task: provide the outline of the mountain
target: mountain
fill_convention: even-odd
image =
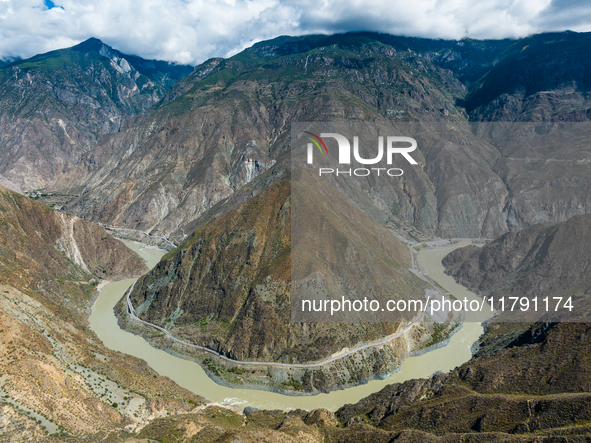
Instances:
[[[423,171],[400,179],[392,189],[371,190],[383,202],[380,219],[396,218],[434,236],[492,237],[538,223],[555,223],[589,211],[588,147],[579,140],[587,131],[585,33],[544,34],[515,41],[434,40],[365,33],[325,36],[282,37],[257,44],[230,59],[212,59],[193,69],[124,55],[93,38],[75,47],[21,60],[1,69],[4,87],[1,121],[5,121],[4,141],[0,141],[3,181],[23,190],[42,188],[53,193],[53,203],[90,220],[173,237],[180,242],[210,216],[213,207],[286,158],[289,122],[366,120],[408,131],[407,123],[424,122],[419,148]],[[448,125],[444,132],[428,124]]]
[[[6,57],[1,59],[0,60],[0,68],[1,68],[15,62],[22,60],[20,57]]]
[[[455,103],[465,96],[466,88],[453,73],[430,62],[433,53],[420,54],[406,48],[402,51],[364,35],[342,35],[332,37],[329,47],[315,37],[300,39],[283,38],[259,44],[227,60],[212,60],[195,70],[196,74],[181,81],[183,94],[134,121],[134,126],[112,136],[86,156],[84,161],[93,172],[76,191],[80,195],[67,205],[67,209],[95,221],[168,235],[183,240],[214,205],[230,197],[241,187],[286,158],[290,122],[365,120],[402,126],[407,122],[422,120],[457,125],[468,120]],[[386,208],[399,207],[397,214],[428,232],[440,232],[451,235],[503,232],[505,228],[502,218],[504,184],[491,170],[491,162],[499,156],[495,148],[471,135],[467,124],[453,131],[450,149],[442,151],[433,128],[427,131],[430,146],[421,149],[426,166],[406,183],[396,182],[393,188],[382,190],[377,198],[384,200]],[[489,189],[496,189],[498,196],[491,199]],[[382,218],[386,219],[393,213],[385,211]],[[462,177],[455,174],[458,169],[464,171]],[[300,46],[289,52],[296,42]],[[458,42],[447,42],[455,48]]]
[[[70,280],[85,280],[97,282],[97,279],[118,279],[141,275],[148,270],[141,260],[120,242],[112,238],[102,229],[77,217],[55,211],[24,196],[0,186],[0,214],[2,218],[1,263],[2,270],[0,278],[1,283],[10,285],[23,291],[33,290],[58,306],[61,302],[58,294],[70,291],[77,293],[80,297],[92,290],[91,286],[85,287],[70,283]]]
[[[486,121],[511,121],[515,119],[522,121],[535,120],[538,113],[541,121],[554,116],[555,111],[560,110],[560,116],[569,121],[582,121],[575,115],[580,114],[584,118],[588,103],[586,95],[591,86],[588,72],[591,67],[587,55],[591,36],[587,33],[568,32],[540,34],[518,40],[501,54],[497,63],[471,87],[470,93],[466,100],[466,109],[475,120]]]
[[[286,287],[284,260],[274,260],[267,249],[253,249],[252,238],[287,239],[281,218],[243,219],[264,199],[266,211],[287,201],[275,186],[290,178],[290,122],[331,121],[338,125],[347,122],[362,130],[368,120],[378,128],[395,128],[402,133],[414,126],[419,146],[415,154],[419,164],[398,180],[359,180],[359,190],[340,200],[339,194],[329,197],[344,207],[354,207],[370,217],[368,224],[410,226],[426,234],[448,237],[494,237],[539,221],[560,221],[588,209],[589,163],[584,160],[589,148],[585,143],[586,125],[574,132],[559,121],[491,124],[477,121],[462,107],[478,87],[474,72],[492,72],[503,57],[512,55],[518,42],[453,42],[456,63],[445,57],[452,42],[438,42],[360,34],[330,36],[284,37],[258,44],[227,60],[211,59],[180,82],[157,109],[134,119],[132,125],[98,146],[87,156],[96,169],[66,208],[91,220],[188,240],[138,284],[132,298],[143,319],[167,328],[183,338],[241,360],[309,362],[358,343],[394,332],[399,326],[384,324],[327,339],[325,331],[318,331],[322,346],[307,338],[295,340],[296,331],[287,326],[285,297],[277,297]],[[329,378],[306,385],[304,372],[291,374],[305,389],[326,389],[333,382]],[[392,262],[408,269],[406,249],[391,245]],[[395,362],[379,354],[371,358],[380,363],[374,373],[385,373]],[[373,287],[380,282],[369,273],[349,273],[357,279],[341,287],[353,286],[366,277]],[[368,373],[353,377],[348,368],[343,368],[346,383],[367,379]],[[171,345],[148,330],[143,334],[158,345]],[[410,339],[408,349],[421,347],[425,334]],[[368,265],[380,263],[376,255],[360,254]],[[286,379],[260,380],[275,387]],[[417,293],[401,285],[396,293]],[[256,266],[246,262],[248,254],[254,254]],[[367,246],[373,243],[369,236],[359,235]],[[333,229],[345,221],[329,220]],[[559,149],[563,140],[575,140]],[[200,275],[190,271],[195,263]],[[457,72],[440,67],[444,63]],[[539,197],[547,189],[550,196]],[[557,102],[553,111],[561,112]],[[402,281],[417,286],[405,277]]]
[[[305,235],[311,240],[293,245],[291,239],[292,216],[291,183],[284,180],[275,183],[241,205],[206,224],[176,249],[167,254],[154,269],[139,280],[130,296],[131,301],[141,319],[164,328],[184,341],[209,348],[235,360],[292,363],[308,363],[326,359],[343,349],[374,341],[399,331],[413,319],[400,317],[396,322],[353,322],[338,316],[330,322],[293,320],[292,247],[310,250],[312,244],[317,241],[335,256],[320,260],[313,268],[315,277],[351,288],[352,281],[365,291],[370,288],[378,294],[383,303],[393,294],[402,299],[422,299],[429,286],[407,269],[411,265],[409,250],[384,228],[352,205],[348,209],[348,219],[339,215],[347,201],[333,195],[333,212],[306,222]],[[254,385],[258,387],[309,392],[313,393],[355,384],[394,371],[411,351],[422,348],[430,339],[428,326],[418,326],[385,346],[373,348],[320,368],[281,370],[255,366],[250,370],[233,371],[233,364],[214,358],[215,364],[208,363],[213,357],[193,354],[185,350],[178,351],[202,363],[213,377],[226,383]],[[129,317],[126,301],[122,300],[117,308],[121,326],[137,333],[139,324]],[[153,343],[169,348],[171,342],[146,327],[141,333]],[[345,247],[335,240],[347,235],[348,230],[356,234]],[[319,240],[313,232],[336,232]],[[312,195],[317,186],[311,185],[307,192]]]
[[[361,33],[329,36],[282,37],[257,44],[229,59],[212,59],[199,66],[169,90],[158,108],[127,121],[120,132],[107,136],[92,150],[83,155],[68,184],[50,188],[63,194],[67,210],[94,221],[174,237],[179,243],[211,216],[217,203],[232,201],[235,192],[269,170],[280,171],[287,160],[291,122],[367,121],[408,134],[413,123],[423,126],[416,130],[421,167],[382,189],[366,188],[380,204],[380,220],[395,218],[426,233],[443,237],[493,237],[540,222],[555,223],[590,210],[588,148],[580,138],[587,133],[586,103],[580,85],[567,95],[563,86],[525,96],[524,100],[544,99],[543,105],[513,107],[506,105],[502,86],[507,75],[536,92],[531,77],[519,77],[520,64],[511,62],[529,40],[477,41],[447,41],[404,38],[379,34]],[[586,73],[581,51],[560,52],[563,42],[554,34],[541,46]],[[566,34],[570,46],[584,45],[587,34]],[[547,77],[560,76],[563,62],[547,65]],[[575,108],[578,116],[576,130],[566,124]],[[481,100],[483,90],[495,95]],[[508,122],[504,109],[514,109]],[[526,185],[535,177],[536,186]]]
[[[591,213],[572,217],[568,221],[549,226],[543,225],[535,225],[518,232],[509,232],[481,248],[473,246],[457,249],[444,258],[443,263],[447,272],[460,283],[481,294],[498,298],[503,296],[524,297],[531,299],[558,296],[573,296],[576,309],[572,312],[562,312],[560,319],[565,314],[570,321],[585,321],[589,319],[587,298],[591,287],[591,279],[589,275],[591,268]],[[549,314],[543,317],[550,321]]]
[[[96,39],[92,38],[73,47],[49,52],[24,60],[14,61],[0,69],[0,174],[25,190],[44,188],[49,185],[67,183],[73,167],[80,162],[83,154],[94,149],[99,139],[106,134],[119,131],[125,118],[142,113],[153,107],[175,81],[191,72],[192,67],[125,55]]]
[[[258,44],[229,59],[210,59],[166,90],[143,90],[132,77],[166,78],[122,55],[91,41],[83,51],[60,53],[28,64],[24,60],[0,69],[5,83],[0,121],[11,122],[3,132],[1,180],[16,188],[46,187],[40,198],[89,220],[167,236],[181,244],[137,283],[131,299],[142,318],[170,329],[177,337],[215,349],[230,357],[297,363],[317,359],[351,345],[400,331],[404,324],[381,322],[358,324],[290,322],[287,312],[288,269],[299,268],[287,254],[298,247],[327,251],[315,264],[322,278],[336,282],[385,284],[368,268],[390,263],[388,278],[399,292],[425,293],[425,282],[410,272],[409,250],[385,228],[428,236],[501,238],[481,249],[460,249],[445,260],[450,272],[467,285],[489,295],[572,296],[578,304],[588,299],[588,215],[591,211],[586,33],[556,33],[502,41],[441,41],[359,33],[332,36],[283,37]],[[584,441],[589,433],[588,328],[584,323],[549,324],[547,316],[522,323],[489,322],[474,359],[449,373],[392,386],[332,415],[325,411],[248,411],[248,417],[220,408],[191,409],[201,400],[155,374],[138,360],[122,357],[101,346],[84,324],[94,283],[101,274],[123,275],[140,269],[125,269],[101,248],[103,232],[72,218],[72,236],[58,224],[62,215],[9,192],[1,204],[17,215],[23,202],[35,209],[7,222],[11,227],[2,263],[8,268],[0,312],[2,380],[10,398],[55,419],[73,435],[92,434],[127,440],[126,426],[147,426],[136,436],[147,439],[243,440],[378,441],[553,441],[565,438]],[[341,205],[353,214],[349,220],[338,219],[333,213],[305,212],[304,232],[311,235],[307,243],[290,244],[293,173],[290,166],[291,122],[328,122],[370,127],[418,131],[417,165],[394,181],[360,180],[355,193],[323,195],[329,209]],[[411,350],[426,347],[436,334],[428,326],[419,325],[387,347],[361,353],[323,371],[265,369],[247,373],[212,358],[202,362],[217,381],[288,391],[318,392],[353,385],[394,369]],[[120,385],[145,408],[141,418],[96,396],[82,380],[82,365]],[[154,344],[196,358],[151,329],[139,331]],[[36,421],[17,417],[16,409],[3,404],[3,411],[40,436]],[[78,108],[61,92],[64,85],[80,100]],[[42,88],[55,77],[60,86],[53,95]],[[117,308],[122,326],[129,326],[123,302]],[[53,345],[53,337],[67,344],[68,355]],[[92,239],[84,248],[75,226]],[[358,256],[368,265],[348,272]],[[19,235],[22,220],[35,220]],[[318,191],[314,186],[303,190],[304,196]],[[72,238],[83,258],[79,263]],[[77,381],[72,392],[62,387]]]
[[[159,376],[141,360],[108,350],[89,328],[88,317],[98,283],[103,279],[118,279],[141,275],[148,270],[143,261],[122,243],[112,238],[101,228],[76,217],[55,211],[33,200],[0,186],[0,392],[2,396],[0,423],[0,439],[10,441],[33,439],[37,441],[62,441],[69,438],[76,439],[83,435],[109,432],[140,425],[159,413],[189,410],[202,402],[200,398],[178,387],[168,379]],[[47,430],[56,435],[48,437]]]

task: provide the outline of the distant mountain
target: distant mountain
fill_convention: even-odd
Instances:
[[[0,69],[0,174],[25,190],[40,188],[56,183],[62,185],[68,182],[73,166],[79,163],[83,154],[93,149],[103,135],[120,130],[123,120],[127,117],[143,113],[154,106],[174,82],[193,71],[191,67],[125,55],[96,39],[92,38],[71,48],[53,51],[24,60],[15,61]]]
[[[425,167],[379,191],[377,198],[384,202],[383,208],[398,208],[395,215],[386,209],[383,219],[396,215],[428,232],[450,235],[489,235],[506,230],[502,216],[506,191],[501,179],[491,171],[491,161],[499,156],[495,148],[471,136],[464,111],[455,104],[466,95],[466,88],[452,72],[437,65],[431,59],[446,64],[443,55],[471,46],[500,47],[499,43],[446,42],[454,51],[440,49],[445,43],[412,39],[397,39],[396,48],[380,41],[379,36],[349,34],[330,37],[281,38],[261,43],[227,60],[211,59],[173,87],[165,104],[143,116],[84,156],[84,180],[73,188],[80,197],[69,204],[67,209],[96,221],[174,235],[179,239],[184,239],[214,205],[232,196],[239,189],[274,166],[279,171],[288,153],[290,122],[364,120],[393,125],[414,121],[423,121],[456,124],[450,143],[455,147],[444,150],[438,145],[436,128],[424,128],[430,144],[421,146]],[[466,60],[459,62],[460,52],[454,56],[458,66],[488,66],[493,60],[474,49],[465,53]],[[407,46],[413,44],[424,53],[415,52]],[[489,189],[496,189],[492,199]],[[472,53],[477,62],[469,60]]]
[[[533,94],[548,98],[543,105],[510,107],[503,101],[506,78],[519,78],[519,63],[510,62],[528,41],[445,41],[407,38],[367,33],[328,36],[282,37],[258,44],[229,59],[210,59],[174,85],[156,110],[128,121],[120,132],[102,140],[95,149],[83,155],[69,182],[64,180],[59,192],[74,194],[67,210],[99,222],[170,235],[181,241],[217,211],[215,204],[233,201],[234,194],[247,183],[263,188],[269,184],[265,170],[276,176],[285,170],[291,121],[365,121],[397,127],[401,132],[410,121],[422,124],[418,152],[422,166],[381,190],[368,184],[365,193],[380,201],[380,220],[399,219],[427,233],[444,237],[492,237],[538,223],[555,223],[591,210],[590,151],[583,134],[588,134],[587,103],[577,88],[569,96],[563,86]],[[557,34],[545,37],[548,54],[559,58],[545,68],[548,78],[560,77],[563,58],[571,66],[580,65],[582,79],[586,70],[580,51],[561,52],[563,43]],[[560,36],[583,44],[587,35],[565,33]],[[577,128],[564,126],[576,114]],[[515,115],[501,125],[510,108]],[[488,99],[479,98],[485,91],[491,91]],[[495,74],[503,66],[505,75]]]
[[[0,68],[4,67],[12,63],[22,60],[22,58],[18,57],[8,57],[0,59]]]
[[[544,121],[558,116],[563,121],[584,121],[586,112],[591,106],[587,96],[591,86],[589,51],[591,37],[589,33],[568,32],[544,33],[521,39],[515,42],[498,55],[498,61],[473,85],[465,102],[467,112],[471,114],[472,120],[485,121]]]

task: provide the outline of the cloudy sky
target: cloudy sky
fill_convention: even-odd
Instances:
[[[96,37],[125,53],[189,64],[197,64],[211,57],[231,55],[259,41],[282,35],[298,35],[312,33],[329,33],[364,30],[411,36],[452,39],[471,38],[515,38],[541,32],[566,30],[591,31],[591,3],[587,0],[286,0],[53,0],[0,0],[0,58],[20,56],[27,57],[51,50],[71,46],[90,37]]]

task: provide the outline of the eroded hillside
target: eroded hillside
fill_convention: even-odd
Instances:
[[[59,437],[48,437],[47,432],[64,438],[140,426],[149,419],[163,414],[192,410],[202,400],[153,372],[143,361],[111,351],[104,347],[89,328],[87,319],[98,282],[102,279],[117,279],[140,275],[148,270],[138,256],[99,227],[74,217],[60,213],[19,194],[0,187],[0,393],[2,397],[0,439],[34,438],[36,442]]]

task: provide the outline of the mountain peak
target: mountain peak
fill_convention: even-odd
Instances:
[[[101,41],[102,40],[92,37],[72,47],[71,49],[79,51],[98,51],[104,46],[109,46],[105,44]]]

